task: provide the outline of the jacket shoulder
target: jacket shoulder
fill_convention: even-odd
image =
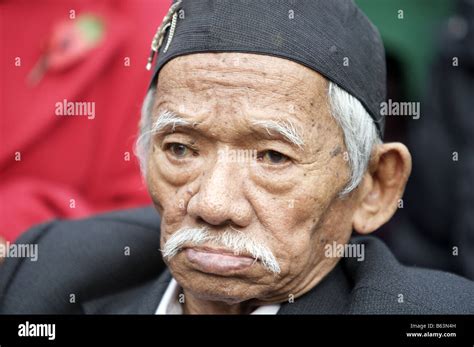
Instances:
[[[160,244],[160,218],[152,207],[127,210],[104,214],[82,220],[54,221],[34,227],[25,233],[15,243],[19,245],[25,244],[37,247],[37,259],[8,257],[0,268],[0,313],[81,313],[81,302],[132,287],[159,275],[165,267],[159,250]]]
[[[372,237],[355,238],[354,243],[365,246],[365,259],[359,262],[355,259],[346,260],[345,265],[354,285],[352,292],[352,303],[350,309],[351,313],[392,314],[461,314],[474,313],[474,282],[464,278],[447,272],[404,266],[398,262],[385,244],[379,239]]]

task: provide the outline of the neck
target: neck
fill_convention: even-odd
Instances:
[[[252,312],[254,308],[252,308],[249,304],[245,302],[241,303],[231,304],[220,301],[204,300],[197,297],[185,291],[185,296],[186,300],[184,304],[184,314],[220,314],[224,315],[231,314],[248,314]]]

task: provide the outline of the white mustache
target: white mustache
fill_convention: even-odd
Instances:
[[[186,243],[194,245],[201,245],[207,242],[211,242],[217,246],[223,247],[231,251],[235,254],[249,253],[255,260],[259,260],[267,270],[275,274],[281,273],[280,267],[275,257],[269,248],[263,242],[254,240],[248,235],[242,232],[237,231],[233,232],[229,231],[222,232],[216,235],[210,233],[209,229],[204,228],[182,228],[175,232],[166,242],[162,250],[163,257],[169,261],[173,257],[179,252]]]

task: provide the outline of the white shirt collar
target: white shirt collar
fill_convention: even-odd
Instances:
[[[176,314],[180,315],[183,314],[182,306],[179,301],[179,295],[181,292],[180,288],[178,284],[174,278],[172,278],[159,304],[155,314]],[[281,305],[275,304],[273,305],[264,305],[259,307],[250,314],[255,315],[261,315],[265,314],[270,315],[275,315],[278,311]]]

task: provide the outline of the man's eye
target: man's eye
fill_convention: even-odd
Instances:
[[[263,161],[270,164],[282,164],[286,163],[289,159],[289,157],[279,152],[271,150],[269,150],[259,153],[257,158],[261,161]]]
[[[183,158],[187,156],[192,152],[190,148],[189,149],[186,145],[179,143],[170,143],[165,146],[165,150],[170,151],[172,155],[173,155],[178,158]]]

